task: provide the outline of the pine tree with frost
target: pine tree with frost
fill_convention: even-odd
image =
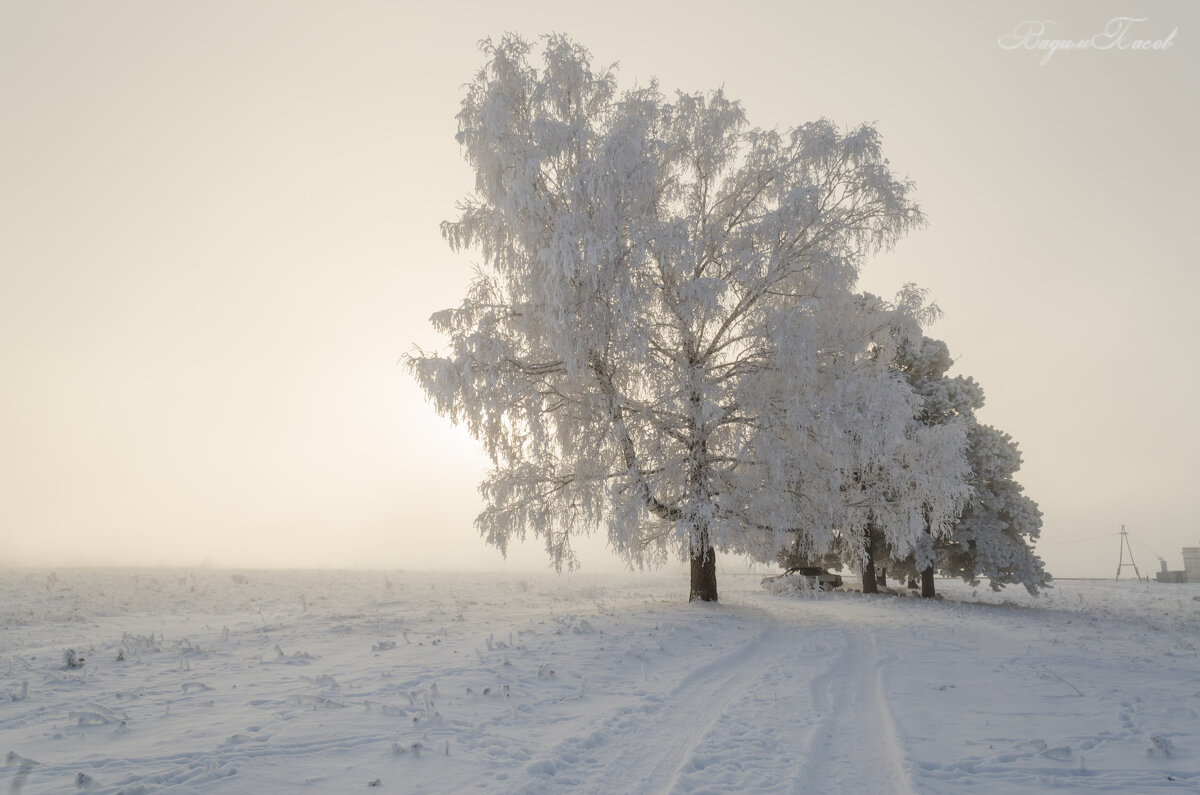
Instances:
[[[910,337],[899,344],[896,364],[923,401],[920,420],[931,427],[958,421],[966,426],[969,479],[973,492],[949,534],[929,535],[920,555],[914,556],[885,544],[879,554],[890,570],[901,577],[921,577],[923,596],[934,596],[934,570],[975,583],[981,575],[989,579],[994,590],[1006,584],[1021,583],[1033,594],[1051,581],[1033,547],[1041,528],[1041,512],[1013,477],[1021,465],[1020,453],[1010,436],[978,422],[975,412],[984,405],[984,391],[971,377],[945,375],[954,363],[946,343],[926,337]]]
[[[983,405],[983,392],[970,377],[949,377],[945,374],[953,364],[948,347],[944,342],[921,335],[909,335],[900,341],[895,365],[923,401],[918,421],[930,428],[954,423],[966,433],[976,424],[974,411]],[[896,550],[885,544],[883,559],[897,577],[920,578],[922,596],[929,598],[935,596],[934,575],[938,546],[945,543],[947,533],[934,534],[932,526],[928,525],[915,556]]]
[[[976,424],[968,433],[968,459],[971,465],[974,494],[954,530],[949,543],[940,551],[940,568],[946,574],[959,577],[973,584],[985,576],[994,591],[1008,584],[1021,584],[1032,594],[1050,585],[1052,579],[1034,549],[1042,524],[1042,514],[1035,501],[1026,495],[1014,476],[1021,466],[1021,456],[1017,445],[1010,435],[991,426]]]
[[[437,409],[481,441],[494,466],[480,488],[486,504],[476,523],[487,540],[501,549],[530,531],[543,539],[554,566],[574,567],[573,538],[603,528],[614,550],[633,566],[656,564],[677,553],[691,561],[691,600],[716,600],[715,549],[770,559],[801,527],[807,544],[820,550],[865,508],[846,501],[846,467],[902,460],[917,468],[895,433],[913,414],[912,391],[873,350],[886,342],[853,286],[865,257],[890,246],[922,219],[908,183],[891,175],[876,130],[867,125],[843,132],[824,119],[783,132],[749,128],[741,106],[718,92],[665,96],[655,84],[619,92],[613,69],[594,69],[587,51],[563,36],[546,37],[539,65],[528,42],[511,35],[482,45],[487,59],[461,102],[458,139],[476,176],[474,191],[442,231],[453,249],[477,251],[482,259],[462,304],[431,318],[450,343],[446,353],[416,352],[406,363]]]

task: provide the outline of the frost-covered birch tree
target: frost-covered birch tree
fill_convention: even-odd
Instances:
[[[771,559],[798,531],[815,550],[826,547],[850,516],[845,477],[858,460],[884,461],[892,453],[894,425],[914,416],[912,392],[876,351],[872,316],[852,290],[865,257],[890,246],[922,219],[908,183],[891,174],[874,127],[842,130],[822,119],[783,132],[751,128],[740,105],[720,92],[666,95],[654,84],[619,92],[614,70],[593,67],[588,51],[561,35],[544,38],[539,64],[530,43],[512,35],[482,45],[487,59],[461,101],[458,139],[475,174],[475,189],[442,230],[453,249],[474,251],[481,258],[463,303],[433,316],[433,325],[450,339],[445,353],[416,352],[406,363],[437,409],[480,439],[494,466],[481,487],[486,506],[476,523],[487,540],[501,549],[530,531],[543,539],[554,566],[574,566],[573,539],[603,529],[615,551],[634,566],[656,564],[677,553],[691,561],[691,599],[716,600],[715,548]]]

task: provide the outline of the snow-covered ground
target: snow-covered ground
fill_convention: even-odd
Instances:
[[[1022,792],[1064,789],[1126,793],[1200,788],[1200,586],[1066,580],[1040,599],[940,581],[945,601],[842,593],[790,596],[765,592],[756,576],[723,574],[721,606],[686,604],[685,576],[418,574],[398,572],[48,571],[0,570],[0,785],[19,792],[351,792],[374,786],[393,792]],[[63,661],[68,648],[85,661],[73,668]]]

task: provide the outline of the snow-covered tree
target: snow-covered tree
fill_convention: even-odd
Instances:
[[[930,413],[939,410],[931,398],[905,379],[906,363],[913,345],[923,338],[918,321],[936,316],[936,309],[924,308],[923,292],[909,286],[894,308],[870,296],[862,297],[877,320],[871,355],[887,365],[889,373],[905,386],[897,391],[906,401],[906,407],[890,406],[888,416],[858,417],[837,423],[847,435],[849,460],[840,462],[838,469],[844,477],[843,492],[849,510],[839,524],[838,543],[834,545],[841,564],[862,571],[864,592],[876,592],[875,567],[877,555],[902,556],[930,565],[933,559],[933,540],[944,538],[956,521],[970,493],[966,480],[969,470],[964,454],[967,424],[951,416],[938,423],[926,421]],[[845,403],[852,412],[878,412],[884,404],[878,398]],[[788,550],[793,556],[803,552],[803,539]],[[860,435],[865,427],[871,435]]]
[[[917,418],[922,425],[933,428],[953,423],[967,433],[976,424],[974,411],[983,405],[983,392],[970,377],[957,376],[952,378],[946,375],[953,363],[947,344],[922,335],[909,334],[899,341],[898,352],[894,364],[921,398],[922,406]],[[934,534],[932,526],[928,526],[915,555],[894,549],[884,539],[880,557],[895,576],[907,578],[920,577],[923,597],[935,596],[934,575],[937,548],[946,542],[947,533]]]
[[[922,219],[908,183],[892,176],[872,126],[843,131],[823,119],[782,133],[749,128],[741,106],[721,93],[664,95],[654,83],[619,93],[613,69],[594,69],[587,51],[561,35],[545,38],[541,64],[532,63],[530,43],[511,35],[483,45],[487,60],[460,105],[458,138],[476,175],[475,190],[442,231],[454,250],[473,249],[483,258],[462,305],[431,318],[451,344],[446,354],[418,352],[407,363],[440,414],[465,424],[495,465],[480,488],[487,506],[476,522],[486,539],[501,549],[530,531],[543,538],[554,566],[574,566],[573,538],[603,528],[613,548],[633,566],[654,564],[677,552],[691,561],[691,599],[717,599],[714,548],[770,559],[802,528],[806,544],[817,550],[882,506],[887,488],[917,481],[922,464],[906,428],[917,408],[912,391],[890,366],[891,339],[853,287],[865,256],[888,247]],[[870,474],[862,493],[847,501],[847,476],[854,471]],[[892,315],[917,312],[900,300]]]
[[[1023,492],[1023,488],[1014,478],[1021,465],[1021,456],[1017,445],[1010,435],[991,426],[977,424],[969,430],[968,459],[971,465],[974,494],[947,544],[940,551],[940,568],[945,573],[975,583],[981,577],[986,577],[994,591],[1007,584],[1022,584],[1032,595],[1050,584],[1051,578],[1033,547],[1040,534],[1042,514],[1035,502]]]
[[[910,337],[899,344],[896,364],[922,399],[921,422],[933,427],[953,422],[965,423],[972,495],[949,534],[930,535],[920,554],[915,556],[884,543],[879,555],[893,573],[903,577],[921,576],[923,596],[934,596],[934,570],[975,583],[981,575],[987,577],[995,590],[1008,583],[1021,583],[1033,594],[1051,580],[1033,547],[1041,528],[1041,513],[1013,477],[1022,462],[1016,445],[1009,435],[979,423],[974,413],[984,405],[984,392],[972,378],[945,374],[954,365],[946,343],[926,337]]]

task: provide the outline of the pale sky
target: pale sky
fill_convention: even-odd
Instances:
[[[462,87],[483,63],[476,41],[511,30],[530,37],[557,30],[575,37],[601,64],[619,61],[623,87],[657,76],[664,90],[725,88],[757,126],[784,128],[823,116],[845,125],[876,121],[894,170],[913,179],[930,224],[869,264],[860,287],[889,296],[908,280],[928,289],[946,314],[931,330],[987,392],[981,419],[1013,434],[1025,454],[1020,479],[1046,516],[1040,552],[1057,576],[1112,576],[1117,569],[1119,524],[1128,524],[1142,573],[1159,568],[1151,548],[1181,569],[1180,547],[1200,544],[1194,508],[1198,378],[1190,347],[1197,336],[1195,242],[1200,164],[1197,148],[1200,6],[1191,2],[838,3],[712,2],[509,3],[287,2],[1,1],[0,15],[0,565],[145,564],[542,570],[548,563],[535,541],[503,560],[472,528],[484,459],[467,435],[436,415],[397,362],[413,345],[438,346],[427,316],[460,300],[477,257],[450,253],[437,229],[473,184],[453,137]],[[1136,17],[1129,39],[1172,40],[1169,49],[1038,52],[999,46],[1025,20],[1051,21],[1048,37],[1078,40],[1100,35],[1114,17]],[[619,570],[622,565],[597,542],[583,553],[584,571]]]

